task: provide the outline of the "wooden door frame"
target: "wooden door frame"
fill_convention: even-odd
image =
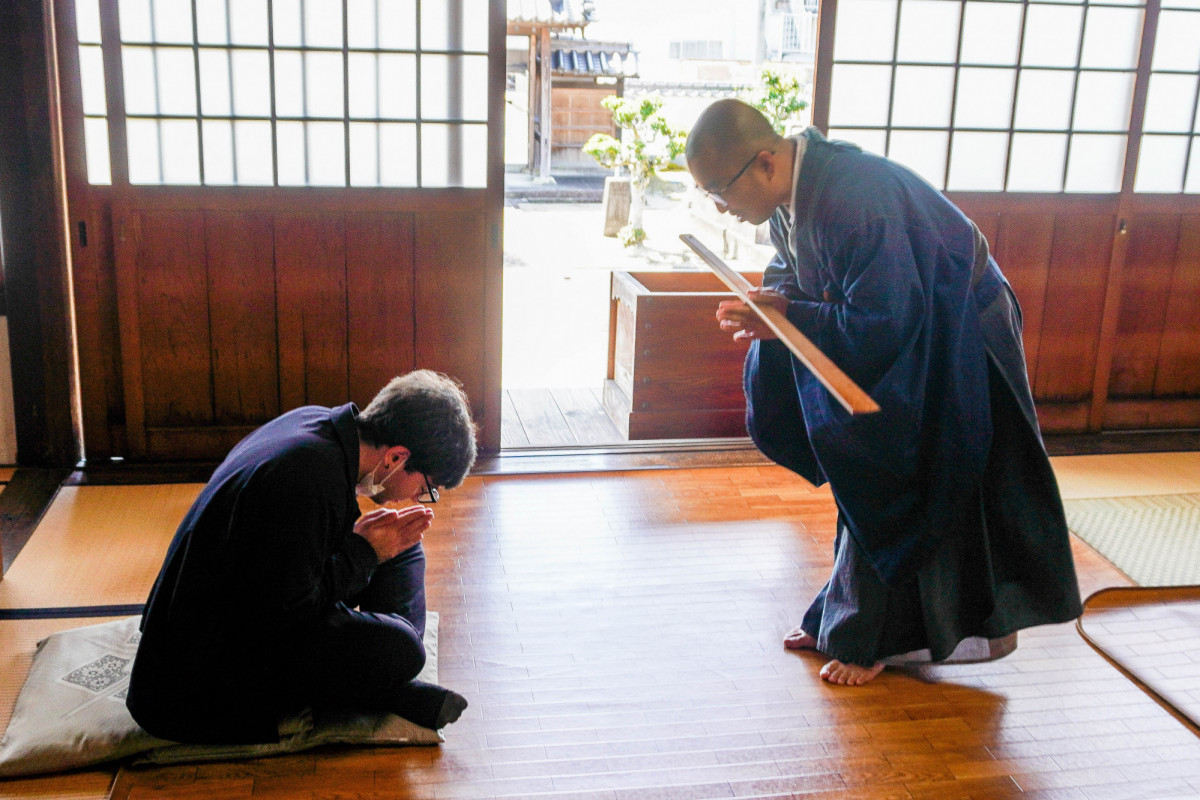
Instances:
[[[71,261],[66,239],[66,191],[63,158],[54,6],[52,0],[13,0],[0,5],[0,79],[5,87],[19,87],[19,91],[0,92],[0,217],[3,221],[4,272],[19,463],[32,466],[71,467],[80,459],[82,447],[71,290]]]
[[[117,319],[119,274],[108,274],[103,250],[116,244],[110,240],[111,209],[121,205],[127,170],[125,157],[111,158],[113,186],[91,186],[87,179],[82,131],[83,117],[79,87],[79,65],[72,0],[43,0],[47,7],[58,10],[57,36],[72,45],[59,53],[56,63],[62,71],[65,181],[70,202],[71,232],[76,224],[87,224],[94,244],[84,248],[74,235],[68,245],[83,267],[74,288],[91,303],[79,319],[82,333],[94,334],[105,342],[118,342],[118,329],[128,325]],[[487,118],[489,128],[487,184],[482,190],[486,230],[484,297],[481,325],[484,348],[482,356],[482,397],[473,397],[479,430],[479,446],[484,453],[500,451],[502,304],[503,147],[506,7],[504,0],[489,0],[489,91]],[[85,348],[79,354],[83,374],[93,376],[80,402],[90,451],[101,456],[129,453],[133,433],[125,423],[130,384],[119,363],[112,369],[112,354]],[[105,47],[109,120],[124,118],[121,91],[122,73],[110,55],[114,49]],[[124,125],[114,124],[109,127],[110,151],[119,155],[125,150]],[[115,40],[116,17],[110,10],[100,18],[106,41]],[[112,303],[111,315],[103,306],[98,316],[90,306]],[[222,193],[219,187],[196,187],[202,193]],[[255,191],[256,196],[279,191],[265,188]],[[311,188],[305,192],[320,197],[325,191]],[[106,386],[95,379],[107,375]],[[458,190],[451,189],[449,204]],[[420,201],[414,196],[407,203]]]

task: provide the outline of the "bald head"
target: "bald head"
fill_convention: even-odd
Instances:
[[[689,164],[703,164],[706,172],[721,171],[725,167],[743,162],[756,152],[763,150],[774,150],[782,138],[774,130],[764,115],[752,106],[736,99],[723,99],[712,104],[701,114],[688,136],[686,148],[686,157]]]

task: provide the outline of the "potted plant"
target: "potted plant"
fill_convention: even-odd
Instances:
[[[646,190],[655,171],[671,162],[685,151],[686,132],[671,126],[661,113],[662,99],[654,96],[633,100],[613,95],[605,98],[601,104],[612,112],[614,122],[623,133],[620,140],[606,134],[595,134],[585,144],[583,150],[605,167],[628,170],[631,187],[629,222],[617,233],[625,247],[639,244],[646,236],[642,223]]]

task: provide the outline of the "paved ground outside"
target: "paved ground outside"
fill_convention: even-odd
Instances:
[[[597,191],[603,186],[603,174],[556,176],[559,198],[552,187],[537,185],[524,175],[510,173],[504,218],[503,389],[602,386],[607,366],[610,276],[613,271],[698,270],[707,269],[678,238],[681,233],[693,233],[718,254],[722,252],[721,235],[695,217],[690,203],[708,203],[693,192],[687,175],[672,174],[671,180],[649,196],[643,222],[648,236],[642,246],[626,248],[615,238],[602,236],[603,212]],[[728,261],[738,269],[763,269],[771,253],[770,246],[743,247]],[[561,202],[562,196],[581,197],[590,192],[596,199],[591,202]]]

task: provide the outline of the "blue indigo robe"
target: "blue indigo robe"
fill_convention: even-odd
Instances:
[[[765,272],[763,284],[790,297],[787,317],[881,406],[879,413],[851,416],[809,371],[794,362],[791,377],[804,425],[795,425],[793,411],[774,401],[780,388],[761,386],[760,350],[778,342],[753,343],[746,361],[747,425],[763,453],[818,485],[829,482],[846,528],[885,584],[894,585],[910,580],[949,534],[978,527],[979,492],[993,433],[989,396],[989,354],[1041,447],[1019,336],[1007,319],[988,312],[1001,292],[1012,293],[973,224],[942,195],[910,170],[844,142],[829,141],[810,127],[794,199],[794,217],[781,207],[769,223],[777,254]],[[1051,475],[1052,494],[1061,509]],[[1066,543],[1065,527],[1057,535]]]

